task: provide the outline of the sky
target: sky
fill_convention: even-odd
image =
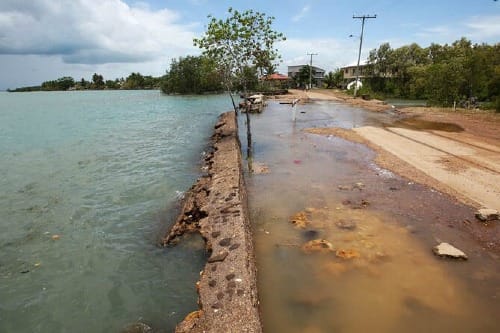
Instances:
[[[357,60],[362,21],[352,16],[377,15],[376,19],[366,19],[361,59],[366,59],[370,50],[388,41],[393,48],[414,43],[426,48],[432,43],[450,44],[464,36],[474,43],[500,43],[500,1],[490,0],[368,0],[251,0],[141,0],[0,0],[0,90],[17,87],[35,85],[64,76],[71,76],[77,80],[84,78],[89,81],[94,73],[102,74],[105,80],[126,77],[132,72],[156,76],[163,75],[168,69],[172,59],[188,55],[197,55],[201,53],[192,43],[193,38],[202,36],[208,22],[207,14],[224,19],[229,7],[241,10],[251,9],[276,17],[272,27],[286,36],[287,40],[277,44],[282,60],[278,67],[280,73],[287,73],[287,65],[299,65],[309,63],[308,53],[316,53],[312,64],[331,72],[339,67],[355,64]]]

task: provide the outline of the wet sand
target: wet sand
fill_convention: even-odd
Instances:
[[[349,130],[330,127],[309,129],[310,133],[325,135],[334,135],[367,145],[377,152],[376,162],[381,166],[412,180],[453,196],[462,202],[477,208],[485,208],[500,209],[500,124],[500,115],[488,113],[462,110],[458,112],[440,108],[411,107],[399,110],[395,113],[393,109],[388,107],[387,113],[398,115],[400,120],[382,127],[364,126]],[[484,231],[474,225],[472,233],[496,252],[500,252],[500,230]],[[336,100],[343,94],[337,91],[321,90],[315,94],[317,99]],[[365,101],[358,98],[358,102],[366,110],[377,111],[378,101]]]
[[[375,163],[376,152],[362,144],[345,140],[337,132],[356,133],[350,129],[369,125],[381,128],[400,117],[381,113],[371,113],[336,102],[320,102],[298,106],[297,121],[292,123],[290,106],[271,103],[264,113],[252,118],[255,159],[263,172],[250,174],[247,180],[251,215],[254,231],[264,332],[354,332],[365,331],[398,332],[446,331],[463,332],[477,331],[494,332],[499,329],[497,321],[500,273],[498,266],[498,238],[482,237],[490,233],[498,235],[498,228],[493,222],[487,225],[475,221],[473,207],[460,203],[447,194],[393,173]],[[469,261],[448,261],[433,256],[431,249],[440,242],[449,242],[469,254]],[[304,249],[310,241],[324,242],[318,251]],[[335,127],[337,133],[327,132],[320,135],[304,132],[309,127],[321,132]],[[368,141],[357,134],[361,141]]]

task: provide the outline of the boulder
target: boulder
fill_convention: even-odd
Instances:
[[[486,221],[497,220],[499,219],[499,213],[497,210],[493,209],[479,209],[475,214],[476,218],[482,221]]]
[[[334,249],[331,243],[326,240],[322,239],[316,239],[308,242],[303,245],[302,248],[303,251],[308,254],[310,253],[317,252],[325,253],[330,252]]]
[[[468,259],[467,255],[462,251],[447,243],[440,243],[440,244],[434,247],[433,250],[434,254],[438,255],[438,256],[451,258],[460,259]]]
[[[336,256],[343,259],[350,259],[359,258],[360,256],[359,252],[357,250],[351,249],[338,249],[336,252]]]
[[[301,229],[305,229],[310,223],[306,212],[304,211],[300,211],[302,212],[299,212],[290,217],[290,222],[296,227]]]

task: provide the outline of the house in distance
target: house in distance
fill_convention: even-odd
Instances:
[[[315,66],[312,66],[312,85],[318,87],[322,87],[324,79],[325,74],[325,70]],[[301,71],[303,67],[307,66],[309,65],[297,65],[293,66],[288,66],[288,77],[292,78],[296,78],[299,74]],[[310,82],[307,82],[306,86],[308,86]]]

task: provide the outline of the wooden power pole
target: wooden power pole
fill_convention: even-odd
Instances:
[[[357,64],[356,73],[356,78],[354,92],[354,97],[356,97],[358,88],[359,73],[360,59],[362,47],[363,38],[364,30],[365,19],[377,18],[377,14],[372,16],[368,15],[357,16],[353,15],[353,19],[361,19],[362,21],[362,27],[361,31],[359,48]]]

